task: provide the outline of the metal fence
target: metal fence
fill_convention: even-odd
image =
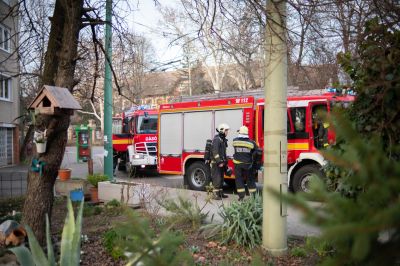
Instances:
[[[0,172],[0,198],[9,198],[21,196],[25,195],[27,190],[27,173],[25,172]]]

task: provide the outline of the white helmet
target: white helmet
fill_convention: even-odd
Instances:
[[[220,124],[219,123],[217,130],[219,133],[224,133],[225,131],[230,129],[229,125],[228,125],[224,123]]]
[[[248,128],[245,126],[241,126],[239,130],[238,129],[238,133],[244,135],[248,135]]]

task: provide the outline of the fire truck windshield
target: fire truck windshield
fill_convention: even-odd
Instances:
[[[157,132],[158,115],[150,115],[148,116],[139,116],[137,120],[137,126],[136,124],[137,133],[140,134],[156,134]]]
[[[120,118],[113,118],[112,121],[112,133],[115,134],[121,134],[122,132],[122,119]]]

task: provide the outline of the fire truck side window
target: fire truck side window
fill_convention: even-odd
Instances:
[[[294,108],[290,108],[291,118],[293,119],[294,131],[295,132],[305,132],[306,126],[306,108],[304,107],[292,107]]]
[[[123,133],[129,133],[130,129],[130,124],[129,126],[130,122],[130,119],[132,118],[127,117],[125,119],[124,117],[123,124]]]
[[[313,130],[314,140],[314,144],[317,149],[325,147],[328,142],[328,130],[329,124],[327,120],[327,105],[325,104],[317,104],[312,107],[312,120]]]
[[[113,117],[112,124],[112,133],[115,134],[121,134],[122,132],[122,119],[120,118],[116,118],[114,119]]]
[[[148,117],[143,116],[139,116],[137,121],[137,133],[140,134],[153,134],[157,133],[157,130],[158,116],[146,116]]]

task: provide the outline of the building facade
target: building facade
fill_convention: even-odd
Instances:
[[[20,87],[19,66],[17,50],[18,44],[18,15],[17,10],[11,8],[18,3],[16,0],[0,0],[0,167],[15,164],[19,162],[19,135],[18,118],[20,114]]]

